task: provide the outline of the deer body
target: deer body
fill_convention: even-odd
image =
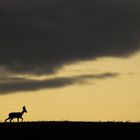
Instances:
[[[9,113],[9,117],[4,121],[7,122],[5,121],[10,120],[10,122],[15,118],[17,118],[18,123],[20,118],[21,120],[22,118],[22,122],[23,120],[22,115],[23,117],[24,112],[28,112],[27,111],[25,107],[24,105],[22,112],[13,112]]]

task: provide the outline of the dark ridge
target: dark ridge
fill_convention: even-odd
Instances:
[[[86,139],[101,140],[105,139],[110,140],[118,140],[122,139],[124,140],[128,138],[132,140],[134,140],[137,138],[139,138],[140,124],[139,122],[83,122],[57,121],[46,121],[42,122],[21,122],[17,123],[15,122],[9,123],[11,122],[4,123],[0,123],[0,136],[5,138],[6,140],[7,138],[14,139],[39,139],[37,140],[42,139],[40,140],[47,139],[66,139],[64,140],[71,139]]]

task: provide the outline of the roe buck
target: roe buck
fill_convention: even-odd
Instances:
[[[25,111],[27,113],[26,107],[24,105],[23,107],[22,110],[23,108],[22,112],[13,112],[9,113],[9,117],[5,120],[5,122],[10,119],[10,123],[14,118],[17,118],[18,123],[19,122],[19,118],[22,119],[23,122],[23,118],[22,117]]]

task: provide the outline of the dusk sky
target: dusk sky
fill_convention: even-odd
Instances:
[[[107,121],[111,120],[122,121],[140,121],[140,40],[140,2],[136,0],[53,0],[1,0],[0,3],[0,121],[4,121],[8,113],[14,111],[21,111],[22,106],[26,106],[28,113],[24,114],[24,121],[51,120],[96,121]]]

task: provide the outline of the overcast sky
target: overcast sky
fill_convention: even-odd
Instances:
[[[25,0],[1,0],[0,3],[1,7],[0,8],[0,31],[1,29],[0,36],[1,39],[0,44],[0,65],[5,65],[10,69],[19,72],[37,72],[38,70],[47,73],[52,73],[58,68],[66,63],[87,59],[90,59],[102,56],[125,56],[131,54],[139,49],[139,40],[140,30],[139,25],[140,3],[135,1],[130,1],[121,0],[123,1],[100,0],[96,1],[90,0],[86,1],[76,0],[64,0],[66,1],[56,0],[50,1],[38,0],[34,1],[30,0],[29,1]]]
[[[140,49],[139,41],[140,35],[140,17],[139,19],[140,11],[140,2],[133,0],[71,0],[5,0],[1,0],[0,3],[0,68],[8,71],[9,72],[21,73],[42,74],[52,74],[56,72],[60,68],[66,64],[85,60],[89,60],[97,58],[104,56],[121,57],[125,57],[131,55]]]

